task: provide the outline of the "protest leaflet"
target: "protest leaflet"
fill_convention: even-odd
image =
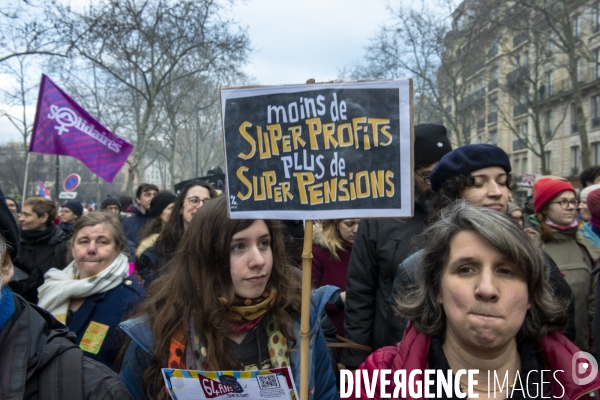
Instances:
[[[173,400],[227,399],[254,399],[297,400],[297,391],[292,376],[290,367],[284,367],[267,370],[241,371],[201,371],[163,368],[162,370],[167,390]]]
[[[226,177],[231,218],[310,219],[412,217],[412,82],[408,80],[387,81],[295,85],[275,87],[221,88],[221,99],[226,165]]]

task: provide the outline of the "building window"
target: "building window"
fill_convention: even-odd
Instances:
[[[574,103],[571,103],[571,123],[572,127],[571,132],[573,133],[577,133],[579,128],[578,123],[578,116],[577,109]]]
[[[495,38],[492,43],[492,45],[488,53],[488,58],[494,57],[494,56],[498,54],[499,48],[499,42],[497,38]]]
[[[529,55],[528,51],[526,51],[522,54],[521,61],[521,66],[526,67],[528,66],[529,62]]]
[[[546,139],[550,139],[552,135],[552,110],[547,110],[545,116],[545,135]]]
[[[594,142],[596,143],[592,143],[592,150],[594,159],[593,160],[593,164],[596,165],[600,165],[600,142]]]
[[[600,95],[596,95],[592,97],[592,127],[596,127],[600,126]]]
[[[571,149],[571,159],[572,163],[571,166],[572,170],[571,171],[571,175],[574,176],[579,174],[580,158],[580,153],[579,146],[572,146]]]
[[[498,134],[497,130],[494,130],[490,131],[490,143],[494,145],[497,145],[498,143]]]
[[[519,170],[520,164],[520,160],[519,158],[515,158],[513,164],[513,169],[517,176],[523,176],[519,174],[520,168]]]
[[[578,58],[576,60],[576,74],[577,82],[581,82],[582,81],[581,66],[581,60],[582,59]]]
[[[572,18],[573,32],[573,37],[575,38],[579,38],[581,34],[581,16],[579,15],[577,15]]]
[[[549,97],[553,95],[553,82],[552,75],[553,75],[552,71],[550,71],[546,73],[546,86],[547,96]]]
[[[552,55],[553,51],[553,42],[552,37],[548,37],[546,44],[546,56],[549,57]]]
[[[600,49],[596,49],[594,52],[595,59],[594,72],[594,78],[596,79],[600,79]]]
[[[548,174],[551,174],[552,167],[551,164],[551,151],[546,151],[544,154],[547,171]]]
[[[596,32],[600,31],[600,1],[595,3],[592,7],[593,7],[593,31]]]
[[[522,159],[521,170],[521,176],[528,172],[528,158],[526,157]]]

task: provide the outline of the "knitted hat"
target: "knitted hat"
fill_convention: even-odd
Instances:
[[[600,189],[600,184],[596,184],[588,186],[587,187],[583,189],[580,193],[580,200],[586,200],[586,199],[591,192],[597,189]]]
[[[589,211],[593,218],[600,219],[600,188],[596,188],[596,190],[592,190],[587,196],[587,206]],[[593,185],[596,186],[600,186],[600,185]]]
[[[14,261],[18,253],[20,238],[17,223],[13,215],[7,206],[4,195],[0,188],[0,233],[4,238],[7,244],[10,246],[9,253]]]
[[[150,205],[150,209],[148,211],[148,215],[153,218],[160,216],[164,209],[168,206],[175,201],[176,197],[177,196],[170,192],[160,192],[152,198]]]
[[[498,146],[487,144],[470,144],[455,149],[444,156],[441,159],[430,175],[431,186],[432,190],[437,192],[445,181],[452,177],[462,175],[467,176],[473,171],[489,167],[496,166],[500,167],[506,171],[506,173],[510,173],[511,169],[509,158],[505,151]]]
[[[414,126],[414,166],[416,167],[425,166],[440,160],[445,154],[449,153],[452,149],[450,142],[447,135],[447,130],[443,125],[429,124],[420,124]]]
[[[77,201],[72,200],[67,202],[61,207],[70,209],[74,213],[80,218],[83,214],[83,207],[81,203]]]
[[[576,196],[576,192],[574,188],[569,182],[548,178],[544,178],[534,182],[533,193],[534,198],[533,203],[533,208],[535,213],[537,213],[554,197],[564,191],[572,191]]]
[[[106,210],[109,205],[114,205],[119,207],[119,211],[121,211],[121,204],[118,199],[112,197],[108,197],[104,199],[101,204],[101,210]]]
[[[17,213],[19,213],[21,212],[21,208],[18,202],[13,198],[9,196],[5,196],[6,201],[7,200],[10,200],[16,205],[17,209]]]

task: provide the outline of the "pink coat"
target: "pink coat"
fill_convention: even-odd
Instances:
[[[564,392],[563,400],[578,399],[589,399],[588,393],[600,389],[600,373],[588,384],[581,386],[575,383],[572,378],[573,369],[572,356],[580,350],[572,342],[559,332],[552,332],[538,342],[537,346],[540,350],[544,369],[561,370],[565,372],[557,372],[554,379],[550,380],[551,389],[555,396]],[[430,347],[431,337],[418,332],[410,321],[402,341],[395,346],[384,347],[376,351],[368,357],[358,370],[368,370],[371,377],[374,370],[391,369],[392,373],[397,370],[402,369],[407,371],[407,377],[411,370],[418,369],[422,370],[427,369],[427,360]],[[362,386],[360,395],[362,399],[379,399],[380,393],[379,385],[376,386],[374,397],[367,397]],[[394,389],[393,378],[391,383],[388,387],[391,394]],[[576,363],[584,362],[580,357]],[[560,382],[564,388],[559,385],[556,380]],[[350,397],[354,399],[354,391]],[[407,399],[416,400],[409,396]]]

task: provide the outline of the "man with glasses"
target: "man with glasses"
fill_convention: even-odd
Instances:
[[[345,337],[357,343],[371,347],[373,351],[381,347],[394,344],[398,341],[386,335],[388,322],[393,316],[393,311],[388,301],[395,275],[397,265],[414,251],[410,241],[412,237],[420,233],[426,227],[427,209],[427,202],[433,194],[429,185],[429,175],[440,159],[452,149],[445,126],[432,124],[422,124],[414,126],[414,217],[405,220],[395,219],[369,220],[361,220],[353,246],[348,269],[346,292],[345,315]],[[369,353],[347,349],[341,362],[351,369],[359,366]]]

